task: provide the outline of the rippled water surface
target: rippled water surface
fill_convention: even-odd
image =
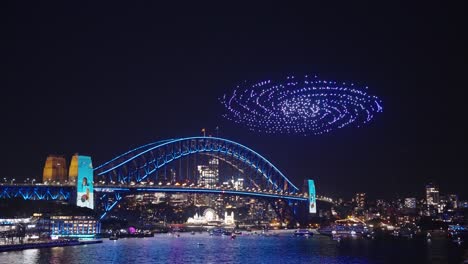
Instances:
[[[227,237],[211,237],[206,234],[194,234],[184,233],[179,237],[163,234],[159,234],[152,238],[138,238],[120,239],[115,242],[104,238],[104,243],[81,246],[41,249],[33,249],[21,251],[0,253],[0,263],[16,264],[21,263],[133,263],[279,263],[423,263],[461,263],[468,258],[467,243],[459,245],[447,239],[434,239],[429,243],[424,240],[356,240],[334,241],[328,237],[317,235],[311,238],[295,238],[288,235],[282,235],[278,237],[240,236],[235,239]]]

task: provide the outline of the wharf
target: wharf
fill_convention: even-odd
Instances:
[[[100,240],[79,240],[75,239],[73,240],[61,240],[42,242],[28,243],[20,244],[4,245],[0,245],[0,252],[12,251],[30,249],[46,248],[57,247],[72,246],[81,245],[92,244],[101,243],[104,241]]]

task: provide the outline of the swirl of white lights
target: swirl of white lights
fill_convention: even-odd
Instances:
[[[227,111],[223,115],[226,119],[245,126],[252,131],[266,133],[277,134],[320,135],[347,126],[354,125],[358,127],[371,121],[376,113],[383,111],[381,100],[375,96],[367,94],[367,87],[361,88],[355,87],[354,84],[338,83],[334,81],[319,80],[316,76],[306,76],[302,78],[291,76],[287,77],[285,81],[276,81],[268,80],[250,84],[246,82],[244,87],[239,86],[230,94],[225,94],[220,100]]]

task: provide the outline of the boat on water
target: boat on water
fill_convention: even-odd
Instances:
[[[307,229],[299,229],[294,231],[293,235],[297,237],[311,237],[313,236],[313,232]]]
[[[264,230],[260,233],[257,235],[262,236],[270,237],[275,236],[279,236],[279,234],[275,232],[270,232],[272,231],[266,229]]]
[[[225,230],[222,232],[222,236],[231,236],[234,234],[232,232]]]
[[[233,236],[231,235],[236,234],[232,231],[231,231],[221,228],[216,228],[209,231],[209,233],[210,236]]]
[[[209,234],[211,236],[219,236],[223,235],[224,231],[223,229],[216,228],[211,230],[210,229]]]
[[[360,225],[355,225],[357,226],[336,226],[332,232],[331,232],[333,237],[363,237],[367,232],[367,231],[364,227]]]
[[[332,224],[327,226],[321,227],[316,231],[322,235],[334,237],[358,237],[365,236],[369,231],[366,224],[364,222],[351,218],[346,219],[337,220]]]
[[[317,231],[319,234],[327,236],[332,236],[332,231],[334,230],[334,226],[332,225],[328,225],[330,226],[326,226],[318,228]]]
[[[118,236],[114,233],[115,234],[112,234],[109,238],[109,240],[118,240]]]

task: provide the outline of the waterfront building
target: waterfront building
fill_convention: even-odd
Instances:
[[[100,222],[92,216],[83,215],[79,216],[73,216],[50,216],[50,226],[51,236],[60,237],[93,237],[100,232],[101,226]]]
[[[227,225],[234,225],[235,223],[234,214],[233,210],[229,215],[227,211],[225,211],[224,224]]]
[[[188,218],[186,223],[192,225],[218,225],[224,221],[220,219],[216,211],[211,208],[206,208],[201,216],[198,212],[193,216],[195,217],[190,217]]]
[[[58,215],[44,215],[41,213],[34,213],[31,217],[23,218],[6,218],[0,219],[0,234],[7,233],[11,234],[13,233],[19,236],[27,237],[31,236],[38,237],[56,237],[54,238],[63,237],[92,237],[99,233],[100,233],[100,222],[95,217],[87,215],[64,216]]]
[[[31,218],[0,218],[0,233],[1,233],[12,231],[16,231],[14,230],[18,228],[18,225],[29,225],[31,221]]]
[[[63,183],[69,180],[67,174],[68,172],[65,158],[62,156],[53,155],[49,155],[46,160],[43,170],[43,182],[58,182]]]

